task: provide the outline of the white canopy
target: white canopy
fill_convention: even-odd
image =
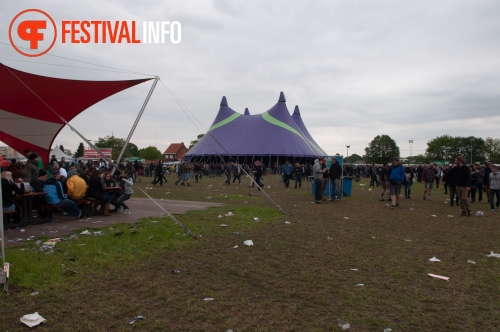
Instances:
[[[55,155],[58,162],[59,161],[60,161],[62,157],[65,157],[66,161],[74,161],[74,159],[73,157],[66,154],[63,151],[62,152],[58,146],[50,151],[50,157],[49,161],[51,160],[53,155]]]

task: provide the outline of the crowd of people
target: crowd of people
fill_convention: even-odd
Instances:
[[[463,156],[458,156],[451,165],[438,166],[435,162],[424,165],[411,165],[403,168],[399,163],[399,159],[395,158],[392,164],[382,165],[370,165],[362,167],[363,176],[370,178],[370,186],[381,187],[380,200],[385,201],[388,194],[387,200],[392,202],[392,208],[399,207],[399,191],[404,188],[404,199],[411,199],[412,186],[415,182],[423,184],[424,188],[423,200],[432,201],[434,189],[439,189],[441,184],[445,194],[449,195],[450,206],[461,206],[461,216],[471,216],[471,204],[483,201],[483,194],[493,210],[498,209],[500,205],[500,174],[497,167],[490,160],[483,164],[476,162],[468,166]],[[398,174],[393,174],[395,169]]]
[[[13,194],[21,195],[25,193],[26,187],[33,192],[45,193],[35,197],[35,205],[49,205],[56,206],[60,209],[62,214],[70,215],[76,218],[82,218],[82,200],[91,202],[93,214],[97,215],[110,216],[112,212],[123,213],[130,213],[129,207],[124,203],[132,196],[133,176],[132,165],[124,164],[117,165],[101,159],[97,161],[83,161],[67,162],[64,157],[58,160],[54,155],[45,168],[38,155],[28,149],[25,153],[27,158],[25,164],[14,160],[9,161],[2,157],[1,162],[2,193],[3,211],[7,212],[16,211]]]
[[[281,175],[281,182],[288,189],[293,180],[295,189],[301,189],[303,179],[314,181],[315,193],[315,203],[320,204],[327,200],[340,203],[343,195],[340,186],[341,177],[349,176],[358,179],[362,177],[370,178],[370,186],[381,187],[380,201],[390,201],[392,210],[400,206],[399,199],[402,191],[405,199],[410,199],[414,182],[422,183],[424,187],[423,200],[433,201],[433,190],[442,186],[445,194],[449,194],[451,206],[460,206],[464,216],[471,216],[471,204],[482,201],[484,194],[492,209],[499,208],[500,200],[500,174],[497,167],[490,162],[466,165],[464,158],[459,155],[452,165],[441,166],[431,163],[424,165],[401,165],[399,158],[395,157],[391,163],[376,165],[342,165],[335,159],[317,158],[313,165],[294,163],[287,160],[281,165],[274,163],[266,168],[259,160],[244,164],[235,162],[227,163],[211,163],[182,161],[169,168],[160,160],[146,164],[138,161],[117,165],[104,160],[68,162],[62,157],[59,161],[53,156],[45,170],[35,152],[27,151],[27,162],[23,164],[14,161],[6,165],[5,161],[0,161],[2,168],[2,186],[8,194],[3,194],[4,212],[13,209],[12,193],[21,192],[23,184],[29,184],[34,191],[44,191],[46,203],[60,206],[63,211],[77,218],[81,218],[81,209],[76,205],[77,200],[85,199],[95,201],[91,208],[94,213],[106,216],[113,212],[130,212],[126,202],[133,193],[132,187],[134,182],[142,182],[142,177],[150,177],[152,185],[168,183],[167,175],[174,173],[177,177],[173,185],[191,186],[191,178],[196,184],[205,176],[211,178],[221,177],[226,185],[237,182],[241,184],[242,176],[250,175],[251,179],[249,185],[260,190],[264,186],[263,177],[272,174]],[[118,185],[118,190],[106,189]],[[116,169],[113,177],[111,173],[112,169]]]

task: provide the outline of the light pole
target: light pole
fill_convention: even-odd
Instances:
[[[473,156],[472,143],[472,138],[470,141],[470,149],[471,147],[470,156],[470,165],[473,165],[473,159],[472,154]]]
[[[347,151],[347,153],[346,160],[349,156],[348,151],[350,147],[350,145],[346,145]]]
[[[412,158],[412,146],[413,140],[409,140],[410,148],[410,162]]]

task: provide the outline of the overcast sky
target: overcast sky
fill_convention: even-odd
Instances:
[[[149,0],[79,1],[47,0],[34,3],[11,1],[2,3],[0,14],[0,62],[17,69],[47,76],[80,79],[132,79],[158,75],[161,79],[131,141],[141,148],[153,145],[163,152],[173,141],[188,143],[209,128],[217,113],[222,96],[227,96],[229,107],[242,114],[247,106],[252,114],[264,113],[278,102],[280,90],[285,93],[289,113],[298,105],[304,122],[315,141],[330,155],[346,153],[346,145],[350,145],[349,154],[363,154],[370,141],[377,135],[388,135],[396,141],[403,157],[410,155],[410,139],[412,155],[425,153],[427,141],[445,134],[453,136],[500,137],[500,1],[492,0],[393,1],[379,0],[309,1],[285,0],[245,1],[241,0],[193,1]],[[20,55],[10,46],[8,32],[10,22],[19,11],[34,7],[47,12],[61,29],[60,21],[72,20],[179,21],[182,27],[182,41],[178,44],[63,44],[58,40],[47,56],[31,58]],[[122,92],[92,107],[70,122],[73,126],[91,140],[110,135],[126,138],[152,84],[148,82]],[[67,128],[55,139],[55,145],[63,145],[74,152],[82,140]],[[90,64],[136,72],[142,75],[115,73]],[[188,112],[177,105],[169,90],[183,103]]]

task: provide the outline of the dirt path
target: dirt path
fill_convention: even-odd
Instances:
[[[11,247],[21,245],[26,241],[32,240],[43,236],[58,237],[67,235],[84,228],[92,228],[96,229],[103,228],[116,223],[127,223],[131,224],[136,223],[139,219],[147,217],[163,217],[165,214],[155,203],[148,199],[142,198],[132,198],[126,202],[130,208],[130,214],[121,214],[113,213],[110,217],[100,216],[95,216],[76,220],[72,217],[68,216],[60,216],[56,214],[51,222],[38,225],[31,225],[23,228],[15,229],[10,229],[5,231],[5,247]],[[166,200],[159,200],[158,203],[169,212],[173,214],[181,214],[188,211],[205,209],[211,207],[219,207],[223,205],[219,203],[198,202],[194,201]]]

